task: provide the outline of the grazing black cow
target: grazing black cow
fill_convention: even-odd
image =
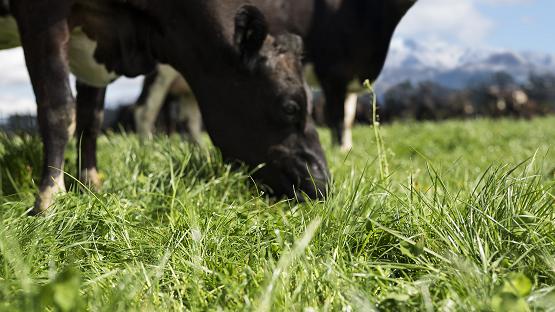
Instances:
[[[81,172],[81,178],[94,184],[98,179],[96,171],[96,141],[101,121],[105,87],[116,75],[134,76],[152,71],[158,62],[168,63],[186,77],[199,102],[207,130],[215,145],[219,147],[225,159],[241,161],[251,166],[266,164],[256,175],[277,193],[293,196],[295,189],[315,198],[325,194],[328,181],[328,170],[316,131],[307,114],[307,96],[300,59],[303,41],[298,37],[284,33],[271,37],[264,15],[246,0],[198,0],[183,1],[161,0],[14,0],[10,2],[10,10],[17,22],[28,69],[37,100],[39,126],[44,145],[44,165],[36,203],[32,213],[41,213],[47,209],[56,193],[65,190],[63,174],[64,148],[74,132],[76,120]],[[78,84],[77,108],[69,84],[69,67],[84,83]]]
[[[375,81],[384,65],[392,36],[397,25],[416,0],[250,0],[259,7],[268,18],[271,29],[278,31],[289,31],[305,38],[306,61],[313,63],[315,73],[325,94],[327,124],[331,126],[334,142],[342,145],[342,150],[350,150],[352,141],[350,131],[354,116],[355,94],[346,97],[348,86],[354,79]],[[162,105],[159,101],[152,101],[149,105]]]

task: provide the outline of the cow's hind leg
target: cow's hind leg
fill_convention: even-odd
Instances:
[[[347,97],[344,106],[344,130],[342,135],[341,144],[341,150],[344,152],[348,152],[353,148],[352,130],[356,116],[356,113],[358,97],[356,93],[350,93]]]
[[[38,108],[38,120],[40,132],[44,144],[43,151],[44,155],[42,173],[39,189],[34,208],[29,214],[38,214],[44,212],[51,204],[55,195],[60,192],[65,191],[64,178],[64,151],[68,141],[74,132],[75,110],[74,99],[70,88],[66,46],[69,38],[69,30],[65,19],[66,7],[61,3],[48,7],[51,2],[39,1],[21,1],[12,1],[13,11],[18,22],[28,70],[36,97]],[[52,12],[47,19],[34,13],[47,11]],[[40,10],[43,5],[45,10]]]
[[[344,134],[345,130],[345,100],[347,87],[347,83],[342,81],[339,79],[322,79],[321,82],[326,101],[325,110],[326,121],[332,132],[332,141],[334,144],[343,145]]]
[[[106,88],[99,88],[90,86],[78,81],[76,84],[77,94],[77,134],[77,162],[79,173],[79,179],[83,184],[96,190],[100,189],[101,183],[97,169],[97,159],[96,155],[97,139],[101,131],[103,117]]]
[[[135,114],[135,122],[137,131],[142,139],[147,139],[152,138],[155,121],[164,103],[164,100],[171,85],[178,76],[179,74],[173,68],[168,65],[159,65],[158,70],[151,79],[145,81],[145,85],[136,107]]]
[[[179,100],[181,120],[186,120],[186,138],[190,143],[201,146],[202,144],[202,128],[203,124],[202,120],[202,116],[197,102],[189,97],[181,96]]]

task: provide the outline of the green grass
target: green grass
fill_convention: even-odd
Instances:
[[[297,203],[271,200],[258,193],[245,172],[237,172],[222,164],[215,151],[194,149],[174,138],[161,138],[142,147],[134,136],[110,136],[100,139],[100,164],[105,190],[95,195],[66,179],[72,190],[58,198],[49,217],[25,218],[24,211],[31,207],[40,163],[40,145],[37,138],[0,136],[0,311],[69,310],[118,311],[244,310],[339,311],[555,311],[555,221],[553,188],[555,161],[555,117],[528,122],[511,120],[397,124],[381,128],[390,175],[382,179],[373,129],[355,129],[355,148],[348,156],[330,147],[328,132],[321,132],[334,180],[330,198],[324,202]],[[75,174],[74,150],[68,149],[68,174]]]

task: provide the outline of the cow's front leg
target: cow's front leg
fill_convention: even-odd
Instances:
[[[30,214],[38,214],[43,212],[51,205],[56,194],[65,190],[64,179],[64,151],[67,143],[74,132],[75,122],[75,107],[69,81],[69,72],[67,61],[66,45],[69,38],[69,30],[65,19],[61,14],[58,19],[55,13],[64,12],[65,7],[58,7],[59,3],[51,7],[52,13],[52,19],[41,18],[35,14],[45,2],[27,1],[11,1],[18,23],[27,66],[35,94],[38,107],[38,121],[40,133],[43,141],[43,166],[38,195],[33,209]]]
[[[42,174],[39,187],[39,191],[32,214],[42,213],[51,205],[56,194],[65,191],[64,176],[64,154],[65,148],[75,129],[75,109],[74,100],[69,83],[69,72],[67,66],[64,44],[67,33],[66,25],[60,25],[43,38],[35,38],[35,42],[30,40],[23,44],[25,50],[26,60],[36,97],[38,108],[38,122],[43,144],[43,163]]]
[[[95,190],[100,190],[101,183],[97,169],[97,159],[96,155],[97,139],[101,131],[103,118],[106,88],[101,88],[93,87],[77,81],[76,85],[77,93],[77,141],[77,162],[79,173],[79,179],[85,185],[91,187]]]

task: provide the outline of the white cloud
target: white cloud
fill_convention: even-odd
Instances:
[[[26,70],[21,70],[25,68],[25,62],[22,49],[18,48],[19,49],[13,49],[1,51],[0,56],[0,86],[4,84],[11,83],[17,83],[28,82],[29,78]]]
[[[404,40],[400,38],[396,38],[392,42],[387,61],[386,66],[391,67],[402,67],[405,62],[411,58],[420,63],[439,69],[452,69],[459,65],[461,60],[468,52],[468,50],[456,45],[446,43],[445,41],[437,40],[438,41],[428,40],[423,43],[416,43],[418,42]]]
[[[535,0],[480,0],[480,1],[485,3],[499,5],[512,4],[516,4],[531,3],[535,2]]]
[[[399,27],[398,33],[400,36],[420,40],[436,41],[441,40],[466,46],[473,46],[481,44],[487,44],[487,38],[494,32],[495,22],[487,16],[480,12],[479,6],[487,5],[492,6],[506,6],[513,5],[532,4],[537,2],[537,0],[419,0],[409,12]]]
[[[419,0],[407,15],[399,27],[398,34],[402,36],[417,39],[435,39],[442,38],[449,42],[455,42],[465,46],[469,46],[483,43],[489,34],[493,27],[493,22],[481,13],[476,7],[475,1],[471,0]],[[487,0],[500,3],[514,0]]]

